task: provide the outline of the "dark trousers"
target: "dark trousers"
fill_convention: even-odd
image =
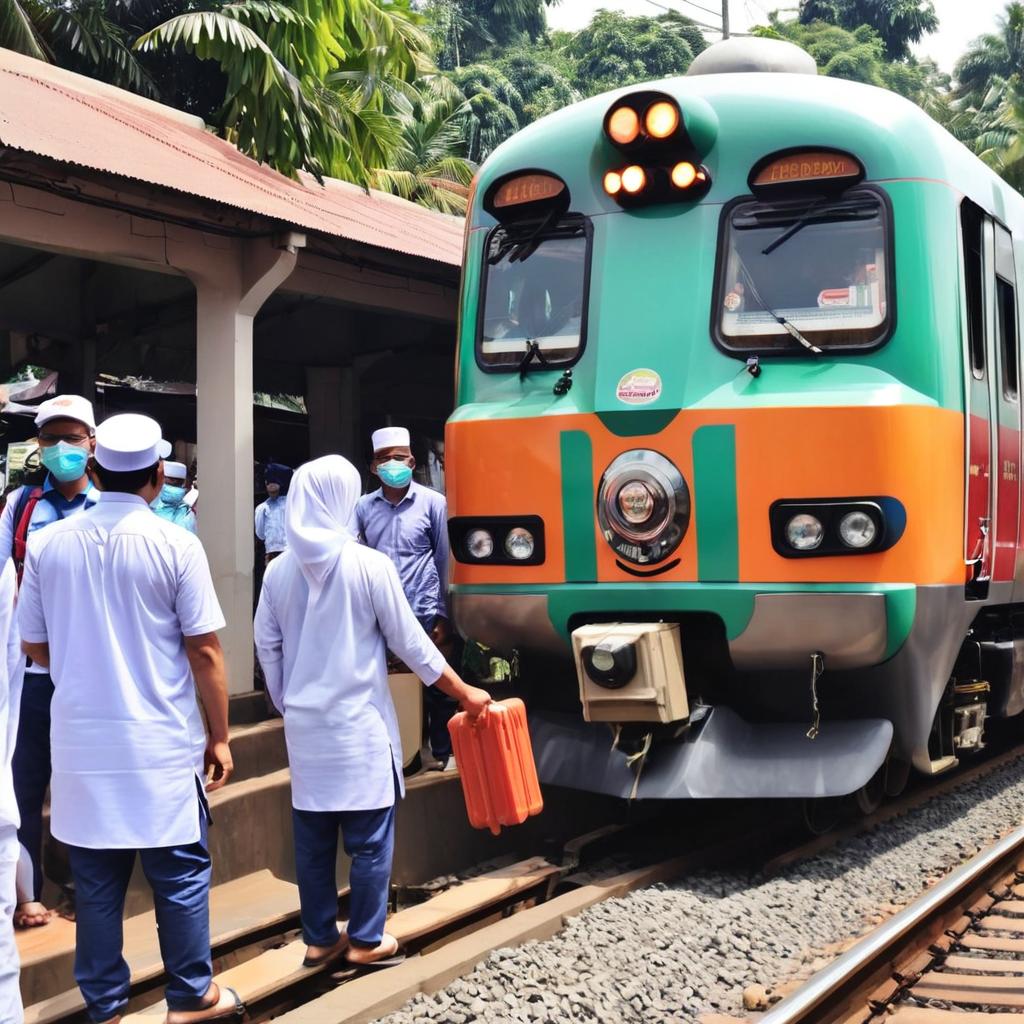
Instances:
[[[50,704],[55,690],[49,674],[26,672],[21,696],[19,725],[12,765],[15,792],[21,820],[18,839],[30,856],[33,872],[33,898],[39,901],[43,887],[42,852],[42,811],[51,776],[50,733]]]
[[[427,726],[428,739],[432,755],[439,761],[445,762],[452,756],[452,744],[447,724],[457,711],[457,702],[434,686],[427,686],[424,698],[424,715]],[[437,620],[436,616],[420,616],[419,620],[425,631],[430,634]]]
[[[122,1012],[128,1001],[131,971],[123,956],[123,916],[125,899],[136,856],[140,858],[142,867],[153,894],[161,955],[167,975],[166,1000],[170,1010],[199,1010],[213,978],[211,955],[208,897],[212,862],[208,853],[206,816],[203,810],[200,841],[187,845],[137,850],[69,848],[76,889],[77,934],[74,972],[92,1021],[106,1021]]]
[[[303,938],[307,945],[325,947],[333,945],[339,939],[336,867],[339,828],[343,837],[345,853],[351,858],[348,936],[354,945],[372,948],[380,944],[384,933],[394,844],[395,805],[388,808],[359,811],[317,812],[293,809],[293,821],[297,878],[299,890]]]

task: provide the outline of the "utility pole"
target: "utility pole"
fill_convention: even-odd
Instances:
[[[722,0],[722,21],[723,25],[722,30],[722,34],[723,40],[730,38],[729,13],[729,0]]]

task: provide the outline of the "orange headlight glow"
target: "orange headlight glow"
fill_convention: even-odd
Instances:
[[[620,192],[623,184],[621,175],[615,171],[608,171],[604,177],[604,188],[607,194],[614,196]]]
[[[635,140],[640,133],[640,119],[635,110],[627,106],[621,106],[612,113],[608,120],[608,134],[614,142],[620,145],[627,145]]]
[[[675,105],[667,101],[658,101],[651,105],[646,112],[644,123],[647,134],[656,139],[665,139],[672,135],[679,126],[679,112]]]
[[[621,173],[622,186],[625,192],[632,194],[638,194],[645,186],[647,181],[647,177],[643,168],[637,165],[631,165],[624,169]]]
[[[698,174],[697,170],[692,163],[684,161],[674,165],[671,174],[671,178],[672,182],[677,188],[684,189],[688,188],[697,180]]]

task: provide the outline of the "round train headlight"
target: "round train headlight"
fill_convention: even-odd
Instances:
[[[676,164],[671,171],[671,179],[674,186],[680,189],[688,189],[697,179],[697,169],[693,164],[687,161],[683,161]]]
[[[820,546],[824,537],[824,528],[820,519],[813,515],[805,513],[801,513],[792,517],[786,525],[786,538],[791,547],[799,551],[808,551],[813,550]]]
[[[842,542],[850,548],[861,549],[868,547],[873,543],[877,535],[877,525],[872,517],[863,511],[855,510],[844,515],[840,521],[838,531]]]
[[[662,560],[678,547],[688,527],[690,514],[690,497],[687,485],[677,467],[661,454],[648,450],[631,450],[623,453],[612,462],[602,476],[597,495],[597,512],[603,536],[615,552],[625,560],[638,564],[655,563]]]
[[[607,128],[608,134],[612,140],[619,145],[628,145],[637,139],[640,133],[640,117],[632,107],[622,106],[613,111],[608,120]]]
[[[636,194],[643,190],[647,182],[647,175],[643,168],[638,165],[630,165],[621,172],[622,189],[629,194]]]
[[[490,532],[484,529],[473,529],[466,537],[466,548],[471,557],[480,560],[490,557],[494,550],[494,541]]]
[[[524,528],[515,528],[510,531],[505,540],[504,547],[508,556],[517,560],[527,560],[533,555],[535,547],[534,536]]]
[[[648,522],[655,511],[656,498],[651,488],[657,485],[649,485],[639,480],[632,480],[623,485],[618,492],[617,498],[620,510],[625,520],[631,524],[638,525]]]
[[[674,134],[679,125],[680,118],[679,111],[673,103],[664,100],[653,103],[648,109],[645,115],[644,123],[647,134],[654,139],[664,139]]]
[[[621,191],[623,186],[621,174],[615,171],[610,171],[605,174],[603,181],[604,187],[607,194],[612,196],[616,195]]]

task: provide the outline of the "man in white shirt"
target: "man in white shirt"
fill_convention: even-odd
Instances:
[[[122,920],[127,887],[137,855],[152,888],[167,982],[168,1024],[188,1024],[237,1012],[237,995],[212,983],[208,901],[211,866],[206,835],[209,818],[202,777],[206,771],[208,791],[221,787],[231,774],[225,668],[216,631],[224,626],[203,548],[195,536],[153,515],[149,506],[163,485],[165,446],[157,422],[131,413],[113,417],[98,427],[93,472],[102,495],[95,507],[31,537],[18,607],[24,653],[49,668],[53,677],[51,819],[52,834],[69,845],[76,890],[77,932],[75,975],[93,1022],[119,1021],[128,999],[131,972],[122,955]],[[197,687],[211,728],[208,740],[195,694]]]
[[[255,640],[270,696],[283,715],[291,778],[296,865],[307,966],[320,965],[347,953],[350,962],[360,966],[393,962],[398,952],[397,940],[384,932],[393,849],[395,805],[403,793],[401,739],[388,685],[385,644],[426,683],[461,701],[469,714],[478,715],[492,699],[487,692],[465,684],[446,662],[417,620],[404,594],[395,566],[386,555],[356,543],[354,511],[361,487],[358,470],[336,454],[309,462],[294,473],[286,512],[287,550],[267,568],[255,623]],[[335,872],[339,827],[350,858],[350,917],[346,934],[338,933]]]
[[[40,404],[35,420],[40,457],[46,475],[41,483],[16,488],[7,497],[0,520],[0,561],[12,556],[19,575],[24,561],[27,537],[94,504],[98,496],[85,471],[94,446],[95,421],[92,403],[78,395],[59,395]],[[42,850],[42,812],[51,774],[50,745],[50,705],[54,685],[45,667],[31,663],[27,664],[19,715],[20,722],[12,771],[21,820],[19,839],[31,863],[31,876],[20,895],[15,914],[15,927],[32,927],[46,924],[52,915],[40,901],[44,882]],[[62,848],[54,860],[63,876],[53,879],[68,888],[66,853]]]
[[[17,835],[19,815],[14,789],[11,765],[18,727],[20,695],[24,665],[15,624],[16,573],[13,561],[8,557],[0,574],[0,1020],[7,1024],[21,1024],[23,1016],[19,987],[18,954],[14,939],[13,918],[15,907],[15,880],[21,847]]]

